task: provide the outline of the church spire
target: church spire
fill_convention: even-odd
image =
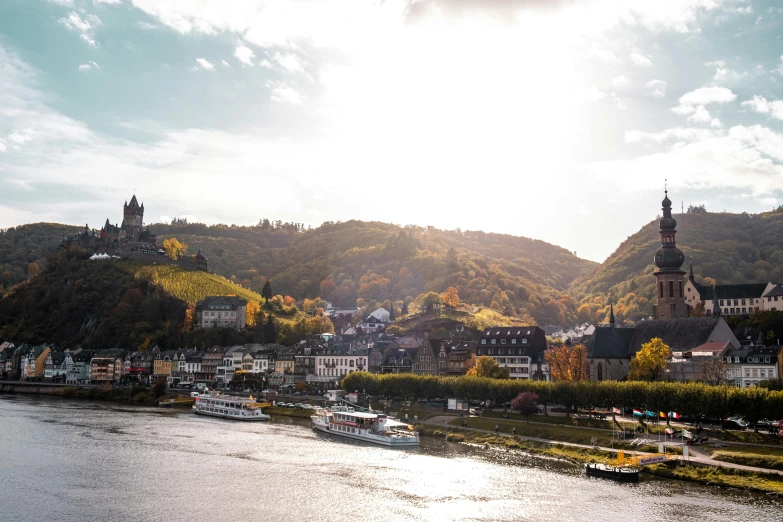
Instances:
[[[695,283],[695,278],[694,276],[692,263],[690,264],[689,275],[689,280],[693,283]]]
[[[713,302],[712,317],[716,318],[721,316],[721,310],[719,304],[717,288],[717,282],[713,287]]]
[[[615,328],[615,317],[613,309],[613,300],[610,293],[610,312],[609,323],[611,328]]]

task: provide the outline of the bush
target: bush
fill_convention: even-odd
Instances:
[[[151,396],[156,399],[161,397],[165,394],[166,388],[166,384],[162,382],[158,382],[151,387],[150,392]]]
[[[446,440],[450,442],[465,442],[465,437],[463,434],[457,433],[450,433],[446,435]]]
[[[70,398],[74,396],[75,392],[75,388],[71,387],[66,387],[61,390],[61,396],[65,398]]]
[[[132,401],[135,402],[143,402],[147,401],[149,397],[148,393],[143,391],[134,395],[133,394]]]

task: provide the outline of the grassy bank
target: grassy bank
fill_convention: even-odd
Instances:
[[[61,390],[60,395],[65,398],[71,398],[93,400],[103,400],[115,402],[120,402],[148,406],[157,406],[160,401],[164,401],[176,397],[165,394],[159,395],[150,389],[140,388],[112,389],[114,388],[105,389],[94,387],[85,388],[77,387],[66,387]]]
[[[421,436],[430,436],[443,438],[451,442],[487,445],[525,451],[529,454],[551,457],[577,464],[606,461],[612,456],[607,452],[590,448],[581,448],[552,443],[524,440],[517,437],[480,433],[452,428],[440,429],[427,425],[416,425]],[[686,465],[682,463],[675,466],[661,464],[643,467],[643,472],[655,476],[669,479],[684,480],[707,485],[729,487],[764,493],[773,493],[783,497],[783,476],[749,472],[722,468],[705,468]]]
[[[291,408],[271,407],[267,407],[262,410],[264,414],[304,418],[309,418],[315,413],[311,410],[307,410]]]
[[[742,452],[717,451],[712,454],[712,459],[750,466],[779,470],[783,471],[783,457]]]

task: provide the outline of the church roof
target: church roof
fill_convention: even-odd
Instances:
[[[717,287],[717,298],[722,299],[755,298],[760,298],[767,286],[767,283],[728,284],[724,285],[710,286],[693,283],[699,293],[702,300],[710,300],[714,298],[714,292]]]
[[[661,338],[665,344],[678,351],[688,351],[709,341],[710,335],[722,319],[707,317],[693,318],[661,319],[641,322],[634,327],[634,334],[629,349],[629,355],[634,355],[641,349],[642,345],[655,338]]]
[[[634,332],[634,328],[608,327],[596,328],[589,347],[590,357],[595,358],[627,358]]]

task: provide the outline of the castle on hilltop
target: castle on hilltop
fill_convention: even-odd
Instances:
[[[121,225],[111,224],[108,218],[99,232],[87,225],[75,234],[64,235],[60,247],[65,248],[73,247],[86,249],[97,254],[106,254],[139,261],[161,264],[174,264],[197,270],[208,271],[208,260],[199,252],[194,256],[179,256],[175,261],[168,257],[165,250],[157,245],[157,235],[150,231],[149,227],[144,228],[144,204],[139,204],[134,194],[129,203],[126,201],[123,207],[123,220]]]

